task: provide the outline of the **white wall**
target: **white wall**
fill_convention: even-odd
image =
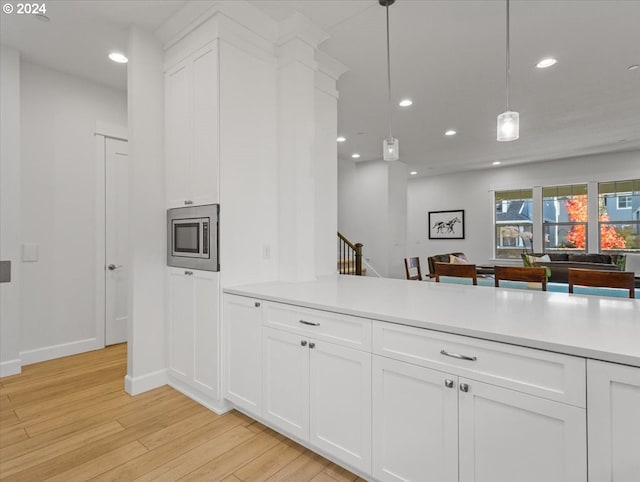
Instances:
[[[153,35],[137,27],[132,27],[129,37],[128,54],[128,111],[130,176],[129,180],[131,281],[129,301],[128,354],[128,370],[124,388],[133,395],[166,383],[165,362],[165,309],[166,229],[164,147],[164,94],[163,71],[164,53],[161,45]]]
[[[493,256],[492,236],[493,232],[493,205],[490,191],[565,184],[638,178],[640,174],[640,151],[580,157],[478,171],[473,171],[435,177],[410,180],[408,186],[407,208],[408,228],[406,256],[419,256],[426,272],[427,256],[455,251],[465,252],[470,260],[477,264],[487,263]],[[429,240],[427,230],[427,212],[452,209],[465,209],[465,240]]]
[[[339,231],[347,237],[352,243],[363,243],[363,255],[377,272],[384,277],[404,277],[403,261],[405,249],[407,214],[406,216],[407,174],[406,165],[400,162],[375,161],[355,163],[348,161],[340,161],[338,183],[338,221]]]
[[[20,147],[20,57],[16,50],[2,46],[0,53],[0,103],[1,107],[0,138],[0,260],[11,260],[11,283],[0,283],[0,377],[20,373],[22,363],[19,357],[20,339],[21,302],[20,298],[21,278],[21,190]]]
[[[22,242],[37,245],[38,261],[22,263],[22,326],[21,357],[24,364],[97,348],[95,312],[95,270],[96,154],[94,140],[96,120],[126,126],[126,98],[124,93],[23,61],[21,65],[21,130],[23,134],[21,144]]]

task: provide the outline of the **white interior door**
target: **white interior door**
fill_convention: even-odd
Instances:
[[[105,344],[110,345],[127,341],[128,306],[129,265],[128,242],[128,159],[127,142],[122,140],[106,138],[105,147],[105,257],[106,264],[105,275]]]

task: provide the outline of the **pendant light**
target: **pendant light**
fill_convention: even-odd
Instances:
[[[506,111],[497,116],[497,141],[504,142],[517,140],[519,137],[519,113],[510,110],[510,19],[509,0],[506,0]]]
[[[387,50],[387,63],[388,97],[388,109],[389,131],[389,136],[383,142],[383,159],[386,161],[395,161],[399,159],[399,141],[392,136],[392,111],[391,88],[390,46],[389,35],[389,8],[396,0],[379,0],[380,5],[386,8],[386,28]]]

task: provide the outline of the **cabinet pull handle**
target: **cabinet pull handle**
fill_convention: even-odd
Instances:
[[[193,274],[193,272],[192,271],[188,271],[186,270],[185,269],[184,274],[188,276],[192,276]]]
[[[261,306],[261,303],[256,301],[254,304],[255,307],[257,308]]]
[[[304,324],[310,326],[320,326],[320,323],[310,322],[303,320],[299,320],[299,323]]]
[[[443,349],[439,352],[443,355],[463,360],[472,361],[476,361],[478,357],[474,356],[469,356],[457,353],[450,353]]]
[[[469,385],[465,383],[461,383],[460,386],[460,391],[465,392],[465,393],[469,391]]]
[[[453,388],[454,385],[454,381],[449,379],[446,379],[445,382],[445,387],[449,388]]]
[[[184,203],[186,205],[192,205],[193,203],[193,201],[191,200],[185,200]]]
[[[305,340],[301,340],[301,346],[305,347],[307,345],[307,341]]]
[[[310,342],[309,344],[309,348],[311,349],[315,348],[316,344],[314,342]]]

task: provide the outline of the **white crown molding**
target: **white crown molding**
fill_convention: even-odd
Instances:
[[[338,80],[343,74],[349,70],[348,67],[326,53],[320,50],[316,50],[315,58],[317,62],[318,66],[318,70],[329,76],[335,80]]]
[[[315,49],[330,37],[327,33],[302,14],[296,12],[280,23],[279,28],[279,32],[278,45],[282,45],[287,43],[296,38],[301,39]]]

